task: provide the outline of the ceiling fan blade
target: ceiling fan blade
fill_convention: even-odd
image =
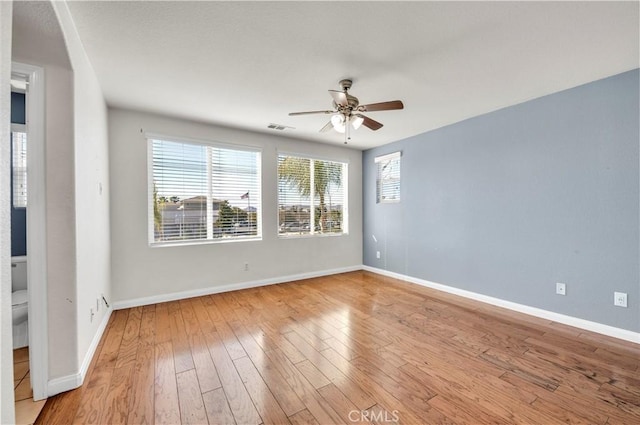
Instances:
[[[326,132],[332,129],[333,127],[332,123],[330,120],[328,123],[319,130],[319,132]]]
[[[294,112],[287,114],[290,116],[304,115],[315,114],[332,114],[336,112],[334,111],[325,110],[322,110],[318,111],[312,111],[298,112]]]
[[[395,100],[393,101],[383,102],[370,104],[366,105],[361,105],[358,109],[364,112],[378,111],[391,110],[398,110],[404,108],[403,102],[399,100]]]
[[[375,131],[383,127],[383,124],[379,122],[369,118],[361,114],[356,114],[356,115],[364,120],[362,124],[370,129]]]
[[[333,97],[334,102],[338,105],[343,106],[347,106],[348,104],[347,96],[345,92],[333,90],[329,90],[330,95]]]

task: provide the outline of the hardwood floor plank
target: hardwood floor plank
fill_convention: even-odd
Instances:
[[[208,421],[210,425],[235,425],[236,423],[230,408],[226,397],[222,388],[218,388],[203,394],[202,395],[207,415]]]
[[[199,385],[197,376],[195,370],[191,369],[176,375],[180,413],[181,424],[192,424],[196,425],[208,423],[207,416]]]
[[[209,297],[196,297],[189,300],[196,316],[200,328],[204,333],[208,332],[212,332],[216,330],[214,325],[209,315],[207,308],[204,303],[204,299]]]
[[[358,409],[334,384],[329,384],[317,390],[322,396],[343,419],[346,423],[359,424],[368,422],[361,413],[364,410]]]
[[[312,363],[307,360],[303,361],[295,364],[295,366],[315,388],[318,389],[330,384],[332,382],[321,373]]]
[[[294,391],[317,421],[322,424],[328,424],[335,423],[339,424],[346,423],[341,418],[306,379],[295,367],[282,351],[275,349],[266,353],[276,366],[293,391]]]
[[[115,367],[121,367],[125,365],[135,363],[138,347],[140,328],[142,316],[142,308],[136,308],[130,309],[126,324],[124,329]]]
[[[118,367],[114,370],[109,388],[106,394],[105,406],[102,410],[98,423],[103,424],[108,424],[119,425],[126,424],[129,411],[129,402],[132,374],[134,365],[130,362],[128,362],[121,367]]]
[[[105,337],[105,341],[97,361],[96,367],[100,368],[113,367],[115,366],[117,360],[120,347],[129,312],[128,310],[119,310],[112,313],[113,320],[110,326],[109,331]]]
[[[131,393],[127,423],[134,424],[154,424],[154,404],[155,366],[154,345],[147,342],[141,342],[138,352],[133,373],[131,387]],[[144,341],[143,337],[140,341]]]
[[[511,423],[510,421],[485,410],[477,403],[472,400],[465,399],[453,393],[440,394],[429,400],[428,404],[434,408],[450,420],[457,424],[464,425],[487,424],[502,424],[507,425]]]
[[[268,345],[262,348],[266,351],[273,349],[281,349],[293,363],[296,363],[305,360],[305,356],[278,331],[277,327],[268,322],[263,322],[258,324],[259,327],[269,339],[264,339],[264,343]]]
[[[238,424],[260,424],[262,420],[255,407],[222,341],[216,332],[205,335],[205,339],[225,393],[232,412],[235,419]]]
[[[359,384],[361,388],[365,388],[379,404],[386,407],[386,411],[396,411],[400,419],[400,423],[413,424],[423,422],[419,414],[416,414],[404,404],[403,400],[392,394],[385,387],[374,380],[372,376],[355,367],[332,349],[323,350],[322,355],[330,361],[346,375],[355,382]]]
[[[223,343],[232,360],[235,360],[246,356],[246,352],[244,350],[242,346],[229,326],[226,322],[217,322],[216,325],[218,332],[219,337]]]
[[[289,419],[292,425],[320,425],[318,422],[308,410],[305,409],[289,417]]]
[[[171,333],[171,321],[169,317],[168,307],[168,303],[161,303],[156,305],[156,315],[155,313],[156,321],[156,342],[159,343],[167,342],[172,340]]]
[[[154,420],[155,424],[167,424],[167,425],[180,423],[180,415],[173,350],[172,343],[169,341],[160,343],[155,346],[155,375],[154,398]]]
[[[251,361],[247,356],[234,360],[237,370],[242,379],[253,402],[258,412],[262,418],[264,424],[288,424],[289,420],[264,381]]]
[[[195,367],[193,360],[185,326],[179,302],[176,301],[168,303],[170,327],[171,331],[171,338],[174,355],[175,367],[176,373],[184,372],[184,371],[192,369]]]
[[[297,395],[291,389],[271,360],[265,354],[261,347],[256,340],[263,337],[261,333],[252,333],[247,330],[245,326],[234,321],[231,326],[247,354],[267,385],[287,416],[292,415],[299,411],[305,409],[304,405]]]
[[[295,332],[290,332],[284,335],[296,348],[302,352],[310,363],[314,366],[326,377],[343,391],[353,402],[359,408],[364,410],[376,404],[372,397],[356,383],[352,381],[346,376],[320,353]]]
[[[110,384],[113,372],[113,368],[104,366],[94,371],[92,375],[91,380],[87,385],[86,391],[80,404],[73,422],[75,424],[100,424],[100,420],[102,413],[105,408],[106,399]]]
[[[221,387],[221,383],[207,345],[202,334],[199,332],[191,335],[189,339],[191,348],[192,357],[194,361],[200,388],[202,393],[208,392]]]
[[[536,399],[531,405],[536,411],[545,412],[548,416],[559,420],[565,423],[576,424],[582,424],[587,425],[593,423],[593,419],[582,416],[579,412],[569,409],[565,406],[561,406],[555,403],[542,399]]]
[[[185,299],[179,301],[180,309],[182,316],[186,334],[188,335],[192,335],[197,333],[201,330],[199,322],[192,304],[191,299]]]

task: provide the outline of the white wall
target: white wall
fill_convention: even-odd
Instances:
[[[12,57],[14,61],[43,67],[45,72],[46,98],[45,108],[46,192],[47,260],[49,359],[49,379],[76,374],[78,362],[76,330],[77,325],[76,302],[75,186],[74,165],[73,88],[73,74],[57,19],[49,2],[15,2],[14,6],[13,47]]]
[[[361,152],[339,146],[322,145],[291,139],[219,127],[126,110],[109,109],[111,199],[112,293],[115,301],[124,301],[179,292],[321,271],[362,265],[362,241]],[[262,148],[262,200],[263,240],[252,241],[152,248],[148,246],[147,203],[147,145],[144,132],[229,143],[258,146]],[[349,162],[349,235],[340,236],[279,239],[277,235],[277,150],[312,155]],[[244,262],[249,262],[250,271],[244,271]]]
[[[53,6],[61,25],[73,71],[74,95],[74,119],[75,196],[76,296],[78,368],[84,363],[88,367],[90,346],[108,309],[101,301],[102,294],[110,300],[110,231],[109,208],[109,182],[107,110],[102,92],[94,71],[84,51],[66,3],[57,1]],[[90,309],[95,313],[91,320]],[[99,299],[97,307],[95,299]]]
[[[7,160],[10,156],[9,130],[10,126],[10,89],[11,67],[12,13],[12,2],[0,2],[0,159],[0,216],[0,379],[0,423],[7,424],[14,422],[14,408],[12,339],[11,316],[11,283],[10,248],[11,244],[10,227],[10,162]]]

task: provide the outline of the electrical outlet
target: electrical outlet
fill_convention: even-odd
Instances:
[[[249,264],[250,263],[246,262],[244,264],[244,271],[249,271]]]
[[[617,306],[626,308],[627,306],[627,293],[618,292],[614,292],[614,305]]]
[[[556,285],[556,294],[561,295],[566,295],[566,285],[565,283],[557,282]]]
[[[381,257],[380,251],[376,251],[376,258],[378,259],[382,258]]]

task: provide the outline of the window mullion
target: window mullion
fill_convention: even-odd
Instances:
[[[206,215],[207,219],[206,224],[207,239],[213,239],[213,166],[212,162],[213,148],[207,146],[206,151],[207,181],[207,196]]]

